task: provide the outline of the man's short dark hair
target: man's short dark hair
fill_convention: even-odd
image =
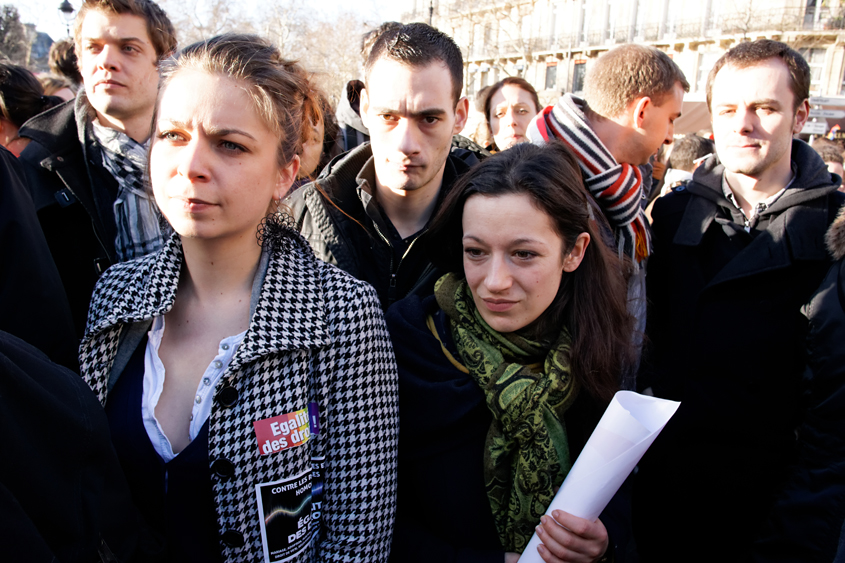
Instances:
[[[653,47],[635,44],[627,44],[615,48],[598,57],[587,72],[584,87],[584,97],[590,110],[597,115],[609,118],[618,116],[626,110],[631,102],[641,97],[650,97],[658,107],[663,103],[667,94],[671,94],[676,84],[680,84],[684,92],[689,92],[689,84],[682,70],[667,54]]]
[[[75,52],[73,40],[66,38],[53,43],[49,50],[48,63],[52,73],[66,78],[76,87],[82,84],[82,78],[78,68],[77,57]]]
[[[821,157],[824,162],[827,163],[832,162],[841,164],[845,164],[845,159],[843,159],[842,153],[833,146],[826,145],[821,147],[816,149],[816,150]]]
[[[719,71],[727,64],[739,69],[752,67],[771,59],[778,58],[786,65],[790,76],[790,88],[794,95],[794,112],[808,98],[811,80],[811,74],[809,66],[805,59],[797,52],[784,43],[767,39],[759,39],[755,41],[740,43],[725,53],[715,64],[709,73],[706,89],[706,98],[708,109],[712,111],[711,105],[712,99],[712,86]]]
[[[675,141],[669,159],[668,164],[670,168],[690,172],[694,171],[695,165],[695,161],[714,152],[714,143],[709,139],[704,138],[694,134],[689,134]]]
[[[148,36],[155,50],[159,61],[169,56],[176,51],[177,43],[175,30],[165,11],[152,0],[84,0],[78,12],[74,27],[74,39],[77,56],[81,53],[81,31],[86,12],[93,10],[120,15],[127,14],[138,16],[146,21]]]
[[[370,73],[376,62],[382,58],[387,58],[412,67],[423,67],[439,61],[448,68],[452,79],[453,100],[457,105],[463,86],[463,59],[459,48],[452,38],[435,28],[423,23],[412,23],[385,31],[376,42],[371,51],[365,67],[365,82],[369,82]]]
[[[365,33],[362,37],[360,50],[363,64],[366,64],[370,53],[377,40],[387,31],[400,28],[404,25],[400,22],[390,21],[385,21],[380,26]]]

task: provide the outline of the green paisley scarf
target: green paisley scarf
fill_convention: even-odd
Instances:
[[[522,552],[554,496],[553,488],[560,485],[572,466],[563,416],[576,397],[578,389],[570,373],[569,358],[571,338],[564,329],[551,348],[514,333],[497,333],[485,322],[478,312],[466,281],[452,273],[440,278],[435,286],[436,301],[449,318],[451,331],[461,359],[471,375],[485,393],[487,404],[493,415],[493,421],[487,435],[484,464],[485,485],[501,542],[506,551]]]

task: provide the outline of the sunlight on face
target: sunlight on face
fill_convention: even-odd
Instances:
[[[463,227],[464,271],[476,306],[483,319],[497,332],[512,332],[523,328],[537,320],[553,302],[559,288],[564,268],[564,240],[554,229],[551,217],[535,206],[527,194],[509,194],[497,196],[487,196],[476,194],[467,199],[463,212]]]
[[[176,232],[185,237],[212,239],[250,237],[254,242],[257,226],[266,214],[271,201],[282,197],[289,187],[296,173],[298,159],[280,170],[277,159],[279,138],[263,121],[255,110],[252,101],[240,85],[228,78],[199,71],[185,70],[174,76],[161,97],[150,160],[150,174],[157,204]]]
[[[495,93],[491,99],[490,108],[490,126],[497,147],[501,150],[505,150],[519,143],[527,142],[526,132],[530,123],[539,110],[535,105],[531,94],[515,84],[506,84]]]

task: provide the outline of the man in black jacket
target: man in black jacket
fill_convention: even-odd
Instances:
[[[46,243],[24,180],[20,164],[15,156],[0,146],[0,329],[26,341],[48,355],[51,360],[78,371],[79,338],[76,338],[65,291]]]
[[[32,119],[21,128],[20,135],[31,140],[21,156],[40,222],[69,299],[75,324],[80,337],[83,332],[90,298],[97,278],[110,264],[152,252],[161,246],[163,239],[158,213],[144,186],[146,150],[157,91],[159,62],[176,49],[175,31],[165,13],[151,0],[86,0],[80,8],[74,32],[75,44],[84,85],[77,98]]]
[[[652,350],[642,378],[658,396],[681,401],[681,406],[642,461],[635,485],[634,526],[642,561],[737,561],[748,557],[795,454],[795,432],[801,408],[801,379],[806,362],[803,346],[807,323],[800,311],[820,283],[831,263],[822,240],[842,201],[837,177],[832,176],[819,156],[806,143],[793,139],[808,119],[810,70],[800,55],[781,42],[760,40],[737,45],[718,61],[709,75],[707,90],[717,153],[695,171],[692,182],[657,201],[654,208],[654,252],[649,267],[649,335]]]
[[[317,181],[295,192],[286,202],[293,211],[297,226],[320,258],[373,285],[384,308],[410,293],[425,295],[432,293],[437,274],[427,255],[425,234],[432,216],[458,176],[468,170],[468,163],[450,152],[453,135],[462,130],[468,114],[468,101],[462,96],[463,60],[458,47],[451,38],[425,24],[414,23],[385,31],[373,47],[365,69],[366,86],[361,99],[362,116],[371,136],[372,141],[338,157]]]

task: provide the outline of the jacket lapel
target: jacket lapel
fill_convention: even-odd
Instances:
[[[94,334],[112,326],[148,320],[154,317],[163,315],[171,309],[176,295],[183,258],[181,243],[178,235],[174,234],[159,252],[137,261],[122,264],[95,293],[97,299],[91,303],[87,334]]]
[[[321,348],[331,345],[332,339],[328,329],[328,320],[325,316],[325,296],[322,287],[320,271],[321,267],[307,243],[297,234],[288,233],[278,244],[278,248],[269,251],[271,255],[248,331],[228,370],[233,374],[242,366],[261,357],[289,350]]]
[[[819,199],[787,209],[771,222],[768,228],[762,232],[715,276],[707,287],[764,272],[777,270],[791,266],[794,261],[815,261],[828,259],[823,240],[827,223],[827,211],[826,198]]]

